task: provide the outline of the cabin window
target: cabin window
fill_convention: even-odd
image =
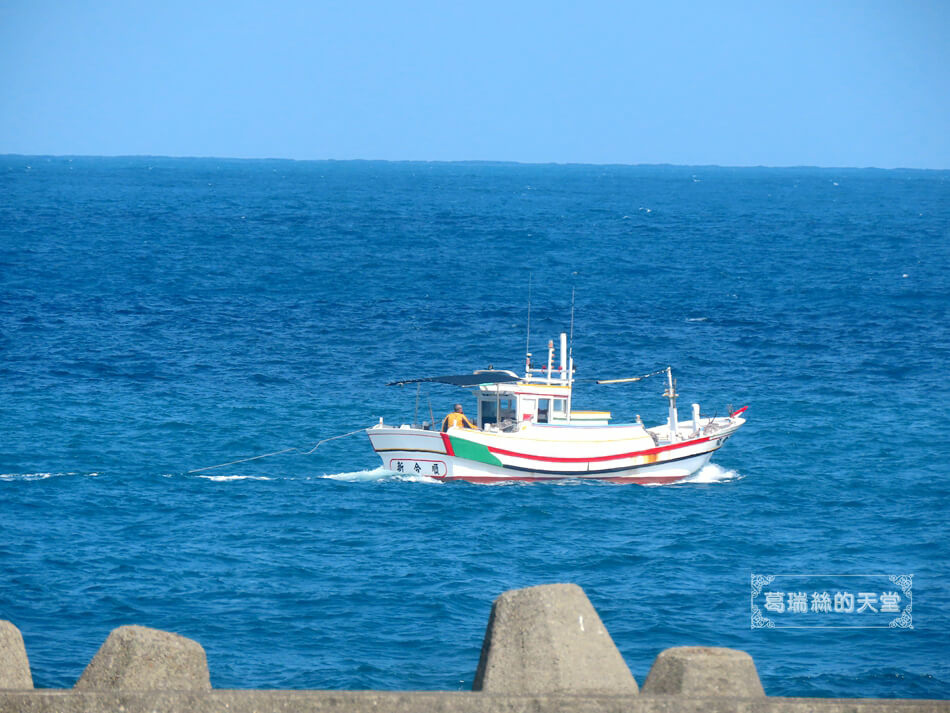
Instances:
[[[566,409],[567,399],[554,399],[554,412],[556,416],[562,417],[566,415]]]
[[[537,419],[538,423],[548,423],[549,421],[550,399],[538,399],[538,410]]]
[[[482,427],[488,424],[495,424],[502,423],[508,420],[512,421],[516,420],[516,402],[514,397],[497,399],[493,398],[489,399],[483,399],[480,401],[481,413],[481,423]]]

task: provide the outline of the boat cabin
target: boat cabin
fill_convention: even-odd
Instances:
[[[392,382],[387,385],[420,384],[424,382],[434,382],[463,387],[475,387],[473,393],[477,400],[476,426],[484,431],[512,431],[527,423],[546,425],[582,425],[607,426],[612,414],[605,411],[574,411],[571,407],[573,377],[574,373],[573,360],[567,349],[567,335],[563,332],[560,336],[560,365],[554,363],[555,350],[553,340],[548,343],[547,364],[537,367],[531,363],[531,353],[526,354],[525,373],[521,376],[512,371],[489,369],[466,374],[410,379]],[[427,422],[420,427],[427,430],[435,425]],[[417,389],[416,409],[418,417],[419,394]]]
[[[528,422],[538,424],[608,425],[611,413],[602,411],[571,411],[571,398],[574,368],[572,359],[567,352],[567,334],[561,333],[560,338],[560,365],[554,363],[554,342],[549,340],[547,364],[535,368],[531,362],[531,353],[526,354],[525,375],[520,377],[512,371],[496,372],[475,372],[476,376],[481,373],[503,374],[510,375],[511,381],[480,384],[474,394],[478,400],[477,425],[481,430],[514,430],[521,424]]]
[[[483,430],[513,430],[519,425],[527,422],[539,424],[607,425],[611,416],[608,411],[575,411],[570,409],[571,397],[569,388],[563,392],[552,393],[546,390],[536,389],[533,383],[519,382],[515,384],[502,384],[483,385],[474,393],[478,404],[476,425]]]

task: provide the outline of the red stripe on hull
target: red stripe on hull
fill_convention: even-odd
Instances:
[[[663,452],[691,446],[710,441],[714,437],[705,437],[689,441],[628,453],[605,456],[570,458],[560,458],[521,453],[488,446],[488,450],[492,453],[525,459],[548,462],[569,463],[600,462],[623,459],[640,456],[653,455]]]
[[[455,457],[455,454],[449,436],[445,433],[441,433],[442,441],[447,455]]]

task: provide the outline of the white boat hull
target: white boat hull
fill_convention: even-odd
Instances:
[[[686,479],[704,467],[711,457],[744,421],[735,418],[728,426],[708,435],[699,435],[669,443],[655,443],[641,428],[620,426],[574,428],[558,426],[535,427],[530,431],[510,434],[454,429],[447,433],[406,427],[399,428],[377,426],[367,430],[368,436],[384,467],[394,472],[419,475],[444,480],[461,480],[478,483],[493,483],[507,481],[547,481],[573,479],[642,484],[668,484]]]

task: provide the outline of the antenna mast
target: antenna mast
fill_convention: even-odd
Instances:
[[[576,286],[572,286],[571,312],[570,323],[569,353],[569,370],[572,369],[572,365],[570,361],[572,357],[573,339],[574,320],[575,302],[575,294]]]
[[[526,350],[526,355],[530,356],[530,329],[531,307],[531,296],[532,278],[532,274],[529,273],[528,307],[527,318]]]

